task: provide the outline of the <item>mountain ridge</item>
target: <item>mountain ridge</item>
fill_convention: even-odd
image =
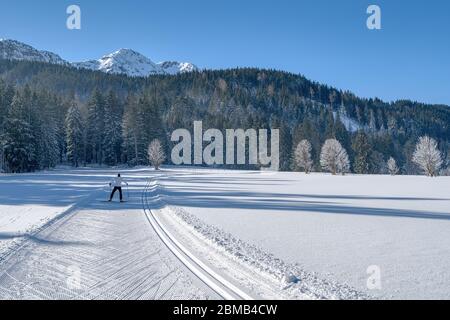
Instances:
[[[58,55],[54,53],[44,50],[40,51],[29,45],[16,40],[8,39],[0,39],[0,58],[5,59],[14,60],[42,62],[63,65],[70,65],[70,63],[63,59]]]
[[[97,60],[90,60],[82,62],[70,62],[63,59],[58,55],[52,52],[37,49],[29,45],[16,40],[8,39],[0,39],[0,59],[41,62],[99,71],[111,74],[122,74],[133,77],[146,77],[152,75],[173,75],[188,72],[197,71],[200,69],[195,65],[188,62],[166,61],[158,63],[153,62],[151,59],[136,51],[123,48],[104,56]]]

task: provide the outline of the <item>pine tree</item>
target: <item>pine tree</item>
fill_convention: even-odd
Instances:
[[[42,132],[42,124],[43,120],[40,108],[42,103],[36,93],[32,91],[29,86],[25,86],[25,88],[20,91],[23,110],[23,118],[29,125],[31,130],[31,134],[29,144],[33,146],[33,152],[29,154],[28,166],[27,171],[34,171],[40,169],[40,165],[39,161],[41,156],[45,150],[42,149],[42,143],[43,139]]]
[[[57,133],[58,129],[55,122],[50,119],[47,123],[42,125],[40,134],[39,145],[38,161],[40,169],[49,169],[54,167],[58,164],[60,151]]]
[[[335,139],[339,141],[345,150],[347,150],[350,158],[353,158],[352,146],[351,141],[351,137],[344,124],[341,120],[341,113],[345,115],[345,111],[341,111],[336,116],[334,128],[335,135]],[[341,105],[341,110],[344,108]]]
[[[145,131],[145,139],[147,139],[147,142],[157,139],[159,139],[163,147],[165,144],[165,132],[162,119],[160,112],[160,108],[157,101],[155,97],[144,96],[140,101],[140,108],[144,111]]]
[[[104,98],[101,93],[97,90],[95,90],[90,100],[88,108],[87,131],[87,161],[93,163],[102,165],[104,154],[104,146],[103,146],[105,138],[105,105]]]
[[[377,129],[377,123],[374,111],[371,109],[370,108],[369,125],[369,130],[373,133],[375,133]]]
[[[59,127],[57,117],[58,115],[54,113],[54,109],[52,106],[55,102],[47,92],[42,91],[38,93],[33,93],[32,99],[35,103],[34,107],[34,117],[33,124],[35,132],[36,148],[36,152],[38,167],[40,169],[48,169],[57,165],[60,160],[61,146],[59,140]]]
[[[145,113],[142,107],[142,99],[137,100],[135,97],[129,95],[125,108],[122,127],[123,133],[123,144],[125,155],[125,161],[131,165],[147,164],[147,154],[148,139],[146,133]]]
[[[369,174],[370,162],[371,146],[368,137],[363,131],[359,131],[356,136],[353,142],[352,147],[355,155],[353,169],[355,173],[362,174]]]
[[[113,92],[110,92],[106,99],[105,108],[105,125],[104,140],[103,145],[104,163],[111,166],[116,165],[121,161],[122,131],[122,112],[119,100]]]
[[[5,133],[5,124],[14,95],[14,90],[11,86],[7,86],[1,79],[0,82],[0,172],[4,171],[6,170],[5,165],[5,157],[3,147],[2,138]]]
[[[335,121],[334,117],[333,112],[331,109],[327,109],[323,115],[324,119],[324,123],[325,127],[324,135],[325,139],[329,139],[336,138],[335,129]]]
[[[1,139],[4,156],[5,165],[8,171],[13,173],[28,172],[34,170],[35,150],[36,152],[32,127],[27,120],[29,119],[25,105],[23,96],[17,93],[14,98],[11,107],[4,123],[4,131]]]
[[[279,129],[279,160],[280,170],[285,171],[289,170],[291,168],[291,164],[292,156],[291,158],[292,146],[292,135],[289,128],[285,123],[286,122],[276,119],[272,126],[275,129]]]
[[[65,122],[66,132],[67,156],[68,160],[73,166],[78,167],[80,163],[83,158],[84,150],[83,123],[81,114],[79,108],[76,104],[73,104],[68,111]]]

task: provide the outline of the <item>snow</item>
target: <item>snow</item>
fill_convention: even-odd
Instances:
[[[40,51],[26,44],[22,43],[18,41],[6,39],[0,39],[0,59],[18,60],[33,61],[64,65],[69,65],[69,63],[56,54],[46,51]]]
[[[121,49],[113,53],[103,56],[101,59],[77,63],[72,64],[76,67],[101,71],[106,73],[117,74],[125,74],[134,77],[146,77],[151,75],[164,74],[176,75],[176,74],[195,71],[197,67],[190,63],[170,62],[155,63],[150,59],[139,53],[130,49]]]
[[[282,299],[368,299],[372,298],[417,299],[450,299],[450,228],[450,177],[429,178],[422,176],[381,176],[312,174],[214,170],[193,168],[169,167],[159,172],[143,168],[121,170],[122,175],[130,184],[130,199],[124,204],[103,202],[109,190],[105,185],[118,170],[104,168],[78,169],[61,168],[43,173],[0,176],[0,298],[90,299],[95,298],[132,299],[184,298],[188,299],[215,298],[215,293],[203,284],[165,247],[149,224],[143,211],[141,194],[149,178],[156,186],[149,196],[160,199],[150,208],[163,224],[191,253],[232,284],[255,298]],[[81,289],[67,290],[67,268],[75,264],[83,270]],[[368,268],[377,265],[381,271],[381,290],[371,290],[367,288]]]
[[[98,70],[106,73],[121,74],[125,74],[136,77],[143,77],[155,74],[163,74],[164,72],[161,68],[149,59],[141,54],[130,49],[121,49],[113,53],[104,56],[100,59],[81,63],[75,63],[74,66],[81,68],[86,68],[94,70]]]
[[[158,63],[158,65],[166,74],[175,75],[181,73],[185,73],[189,72],[198,71],[198,67],[191,63],[186,62],[166,61],[167,62],[162,62]]]
[[[121,49],[115,52],[108,54],[97,60],[91,60],[83,62],[79,62],[69,63],[56,54],[48,51],[40,51],[24,43],[14,40],[10,40],[0,39],[0,59],[19,60],[42,62],[70,66],[113,74],[124,74],[133,77],[146,77],[152,75],[166,74],[173,75],[199,70],[194,64],[187,62],[179,62],[173,61],[163,62],[156,64],[152,60],[137,52],[131,49]]]
[[[404,299],[450,298],[450,274],[447,269],[450,264],[450,196],[450,177],[441,177],[433,179],[420,176],[333,176],[325,174],[271,173],[186,169],[169,171],[160,180],[165,200],[170,208],[179,208],[195,218],[186,219],[194,224],[195,229],[203,229],[206,224],[210,230],[220,230],[249,245],[257,247],[260,251],[277,258],[285,264],[299,266],[299,270],[317,273],[319,279],[330,282],[341,288],[338,284],[346,285],[373,297]],[[368,268],[374,265],[381,269],[382,290],[371,290],[367,288]],[[212,242],[221,242],[215,240],[217,232],[201,233]]]
[[[0,175],[0,227],[0,258],[12,246],[25,239],[27,235],[38,229],[60,214],[68,210],[78,202],[98,188],[103,184],[104,176],[98,172],[92,175],[86,175],[87,171],[83,172],[75,170],[67,170],[62,169],[36,174],[6,175]]]
[[[366,128],[362,125],[357,121],[349,117],[345,114],[341,112],[340,111],[339,116],[340,120],[343,124],[347,131],[351,132],[353,133]],[[338,115],[338,113],[337,112],[333,112],[333,115],[336,120]]]
[[[22,241],[0,255],[0,299],[165,299],[206,299],[217,298],[215,293],[198,281],[171,253],[160,241],[149,225],[142,209],[141,196],[144,185],[153,172],[143,169],[123,170],[122,174],[131,184],[127,197],[128,203],[106,203],[107,190],[102,188],[117,171],[104,169],[84,169],[80,170],[58,170],[54,172],[1,177],[0,215],[19,221],[14,225],[4,219],[0,231],[0,243],[4,244],[5,239],[10,239],[6,229],[13,231],[29,229],[25,234],[16,236]],[[41,228],[43,218],[50,219],[61,213]],[[71,204],[73,209],[64,211]]]
[[[239,284],[243,291],[249,292],[250,295],[259,299],[309,300],[316,299],[368,299],[369,297],[347,286],[334,282],[321,279],[313,273],[302,270],[300,266],[286,263],[269,253],[265,252],[258,247],[245,242],[213,226],[206,224],[180,207],[166,206],[162,209],[157,210],[159,217],[174,233],[185,244],[189,246],[191,254],[202,259],[226,277]]]

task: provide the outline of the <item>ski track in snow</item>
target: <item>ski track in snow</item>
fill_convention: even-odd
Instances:
[[[210,266],[206,264],[189,250],[185,245],[176,238],[160,220],[155,213],[158,212],[157,207],[160,203],[159,195],[153,196],[153,191],[155,191],[157,186],[154,181],[149,183],[144,190],[142,198],[146,214],[149,222],[161,240],[172,253],[201,281],[215,292],[221,297],[226,300],[254,300],[254,297],[248,294],[240,288],[229,281],[217,272]],[[183,243],[189,244],[189,238],[188,241],[183,241]],[[149,194],[152,194],[151,198],[149,200]]]
[[[101,202],[106,194],[97,192],[87,199],[35,232],[30,234],[7,254],[0,265],[0,299],[154,299],[199,299],[218,298],[209,289],[193,282],[189,273],[164,246],[152,231],[145,217],[140,201],[142,188],[137,187],[131,194],[130,202],[123,204]],[[75,285],[71,281],[79,270],[79,286]]]
[[[198,257],[202,257],[210,266],[216,266],[217,271],[257,297],[265,299],[295,299],[306,300],[329,299],[333,300],[344,299],[371,299],[368,295],[357,291],[346,285],[321,279],[315,274],[304,270],[298,265],[286,263],[272,255],[255,246],[238,239],[232,235],[205,223],[182,208],[168,205],[164,198],[164,192],[161,192],[164,187],[159,181],[155,180],[149,191],[156,207],[157,216],[162,220],[167,227],[171,229],[184,244],[188,244],[192,254]]]
[[[450,182],[448,177],[430,178],[423,176],[402,176],[362,175],[333,176],[325,174],[278,173],[191,168],[166,168],[159,178],[163,187],[158,192],[169,206],[161,208],[159,216],[185,235],[188,243],[194,245],[196,238],[200,238],[198,243],[211,243],[210,247],[240,258],[263,270],[268,266],[269,272],[273,273],[272,262],[276,265],[276,257],[288,267],[288,271],[302,280],[295,272],[297,265],[308,274],[317,275],[318,285],[309,287],[320,291],[320,282],[345,284],[358,291],[375,298],[398,299],[441,299],[449,296],[449,271],[450,255],[449,246],[450,200],[448,193]],[[370,265],[380,269],[381,288],[372,289],[368,287]],[[212,259],[214,251],[202,251],[202,246],[198,245],[201,255]],[[275,272],[278,282],[283,272]],[[337,289],[337,297],[342,296]]]
[[[198,260],[223,279],[254,298],[285,299],[370,299],[369,293],[354,285],[365,279],[365,268],[373,259],[383,267],[383,285],[389,290],[375,297],[444,297],[448,292],[446,266],[449,258],[446,244],[448,220],[447,178],[360,176],[334,177],[319,175],[278,174],[184,168],[168,169],[159,173],[146,169],[121,170],[132,186],[129,203],[104,203],[107,193],[100,188],[115,174],[113,169],[56,170],[52,172],[0,177],[0,299],[217,299],[221,296],[167,247],[152,228],[144,209],[143,195],[155,219]],[[74,278],[73,270],[80,270],[80,287],[72,287],[68,281]],[[149,189],[145,190],[149,177],[152,182]],[[360,191],[362,185],[369,189]],[[328,275],[323,269],[332,270]]]

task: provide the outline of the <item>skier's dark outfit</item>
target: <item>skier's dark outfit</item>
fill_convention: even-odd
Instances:
[[[120,200],[122,203],[123,199],[122,186],[124,183],[127,185],[129,184],[123,180],[120,175],[119,173],[118,176],[108,185],[113,186],[113,189],[111,193],[109,201],[113,201],[112,200],[116,191],[119,191],[120,196]]]
[[[111,194],[109,201],[112,201],[112,197],[113,198],[116,191],[119,191],[120,197],[120,201],[123,201],[123,198],[122,187],[114,187]]]

